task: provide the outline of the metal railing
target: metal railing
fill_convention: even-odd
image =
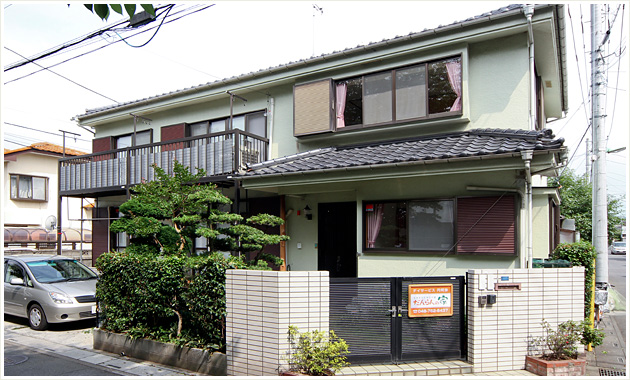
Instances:
[[[118,149],[88,155],[59,159],[60,194],[82,190],[88,191],[115,187],[132,186],[145,181],[152,181],[155,177],[153,166],[155,164],[169,174],[173,174],[174,160],[188,167],[196,174],[199,168],[205,170],[207,177],[233,174],[245,168],[247,164],[254,164],[267,160],[268,139],[239,130],[232,130],[224,132]]]

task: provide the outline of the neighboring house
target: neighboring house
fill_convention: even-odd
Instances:
[[[51,143],[41,142],[26,147],[10,150],[4,149],[4,187],[2,203],[4,226],[4,246],[8,249],[14,249],[18,247],[27,247],[37,249],[54,249],[56,246],[59,193],[58,175],[59,159],[63,157],[63,147]],[[81,219],[87,219],[91,217],[90,201],[77,198],[68,198],[61,209],[63,221],[62,240],[70,249],[74,245],[78,250],[81,240]],[[91,239],[91,225],[87,220],[83,225],[84,242],[89,243]],[[86,155],[86,153],[66,147],[64,155],[73,157]]]
[[[547,122],[564,117],[567,107],[564,5],[514,5],[453,24],[152,97],[91,110],[75,118],[79,125],[94,127],[96,134],[91,155],[61,160],[62,196],[96,197],[94,255],[126,246],[126,238],[109,233],[108,226],[133,185],[153,178],[152,163],[170,170],[174,159],[209,173],[204,181],[216,183],[234,202],[233,209],[243,213],[271,212],[286,219],[286,233],[292,238],[278,252],[291,270],[329,270],[331,275],[349,277],[459,275],[471,268],[522,268],[530,266],[533,259],[547,257],[560,239],[557,189],[546,187],[546,176],[554,176],[566,160],[566,149],[547,127]],[[203,239],[197,239],[197,248],[204,249]]]

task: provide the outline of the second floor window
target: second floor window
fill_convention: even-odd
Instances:
[[[146,130],[144,131],[140,131],[136,132],[136,139],[135,146],[143,145],[152,143],[152,137],[151,130]],[[115,138],[115,149],[121,149],[133,146],[132,145],[133,139],[133,134],[119,136]]]
[[[24,175],[12,174],[10,177],[10,191],[11,199],[20,200],[47,201],[48,185],[48,178],[42,177]]]
[[[232,129],[237,129],[245,131],[261,137],[266,137],[266,117],[264,111],[262,111],[241,115],[233,116],[232,121]],[[230,117],[220,119],[193,123],[189,125],[189,130],[190,136],[200,136],[202,135],[226,131],[230,129]]]
[[[336,109],[336,130],[351,126],[358,126],[377,125],[417,119],[440,114],[462,112],[462,73],[461,58],[460,56],[367,75],[360,77],[337,81],[335,85]]]

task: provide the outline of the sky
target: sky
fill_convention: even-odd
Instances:
[[[498,1],[453,2],[449,1],[258,1],[180,2],[152,38],[156,28],[132,37],[130,31],[110,32],[36,62],[48,70],[32,64],[2,72],[0,127],[3,147],[13,149],[43,140],[63,145],[62,131],[67,131],[66,146],[87,152],[91,151],[92,134],[81,128],[71,119],[89,109],[152,96],[295,61],[453,23],[511,4]],[[108,21],[102,21],[76,1],[48,2],[1,1],[2,27],[1,36],[3,48],[0,53],[3,70],[26,57],[34,56],[122,20],[123,16],[112,14]],[[586,170],[585,140],[591,137],[588,121],[590,110],[590,4],[570,1],[567,15],[567,60],[569,76],[569,110],[565,118],[548,124],[557,137],[564,137],[570,159],[569,167],[581,176]],[[610,37],[607,43],[608,54],[607,119],[608,149],[624,148],[629,145],[628,53],[629,9],[621,8],[622,2],[607,2],[610,6]],[[628,150],[607,155],[607,175],[608,193],[617,196],[627,194]]]

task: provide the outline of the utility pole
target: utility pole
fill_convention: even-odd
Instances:
[[[586,169],[585,174],[586,182],[589,183],[591,182],[591,163],[592,165],[591,148],[590,140],[588,137],[586,140]]]
[[[594,246],[597,253],[596,264],[596,286],[601,289],[607,289],[609,282],[608,270],[607,201],[606,170],[605,110],[606,96],[606,81],[604,61],[604,47],[609,34],[603,32],[604,18],[603,8],[606,4],[591,4],[591,32],[592,97],[593,171],[592,181],[593,201],[592,236]]]

